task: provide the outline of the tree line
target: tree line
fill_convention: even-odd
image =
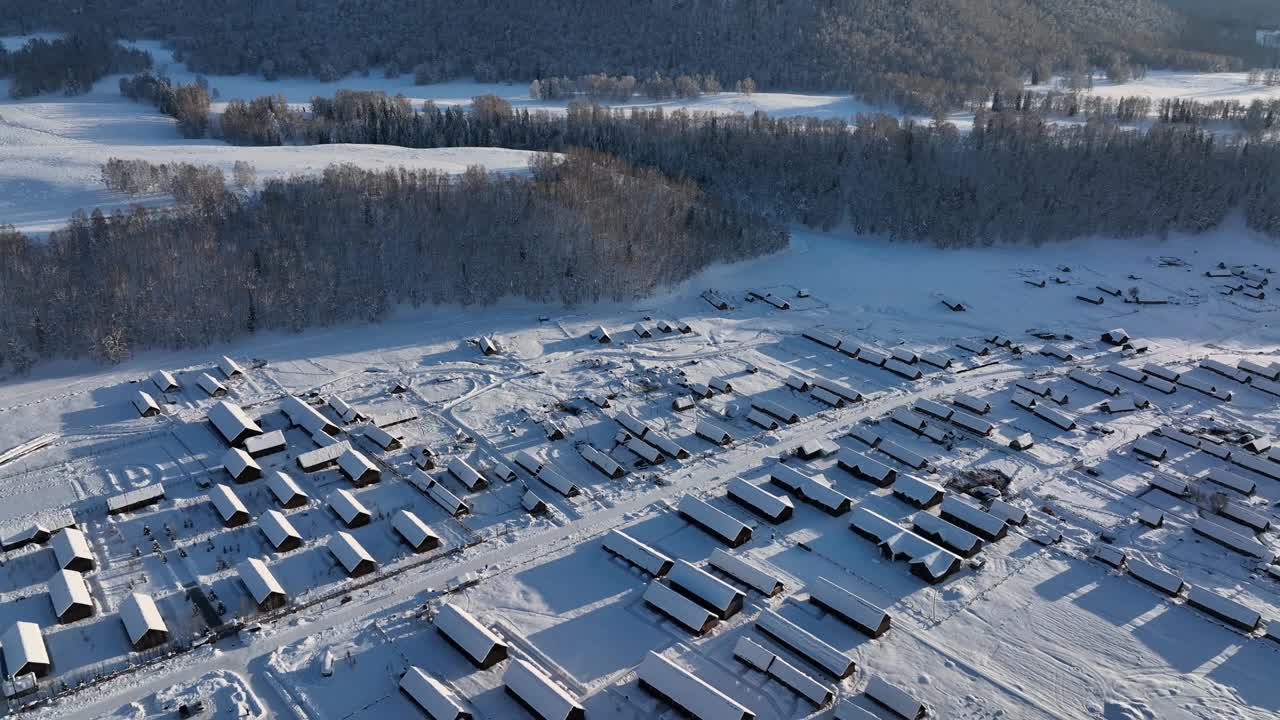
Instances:
[[[195,138],[204,137],[208,131],[211,98],[207,82],[202,80],[191,84],[174,84],[170,79],[162,75],[148,72],[120,79],[119,86],[122,95],[136,101],[146,101],[156,106],[159,111],[176,119],[179,130],[184,137]]]
[[[692,0],[685,2],[543,0],[386,0],[373,7],[357,0],[311,0],[305,3],[275,3],[246,0],[121,0],[88,4],[80,0],[10,0],[0,5],[0,26],[21,32],[25,28],[91,28],[96,32],[167,39],[177,60],[202,73],[257,74],[267,78],[307,75],[327,80],[379,70],[393,76],[411,72],[420,84],[470,76],[482,82],[503,80],[560,84],[558,79],[600,74],[671,86],[708,77],[727,82],[750,78],[763,90],[856,92],[874,101],[897,103],[914,112],[955,106],[998,90],[1014,90],[1028,77],[1047,81],[1051,75],[1104,67],[1120,76],[1139,67],[1175,67],[1204,70],[1238,69],[1256,48],[1234,19],[1233,33],[1202,31],[1185,8],[1171,8],[1167,0],[824,0]]]
[[[590,151],[575,151],[563,157],[538,156],[528,176],[497,176],[473,167],[460,177],[402,169],[373,172],[333,165],[318,176],[269,181],[248,200],[209,184],[186,205],[168,210],[131,209],[77,214],[68,226],[37,242],[8,227],[0,231],[0,364],[22,371],[38,359],[58,355],[86,355],[117,362],[136,349],[202,346],[259,330],[294,330],[342,322],[380,320],[397,304],[487,303],[509,296],[568,303],[634,298],[685,278],[708,264],[777,251],[787,243],[785,230],[758,217],[715,202],[694,185]],[[203,170],[178,168],[168,175],[203,174]]]
[[[1274,129],[1280,116],[1280,99],[1263,100],[1257,98],[1247,103],[1236,100],[1218,100],[1206,101],[1178,98],[1154,99],[1148,96],[1128,96],[1111,98],[1073,92],[1050,91],[1046,92],[1027,91],[1008,96],[995,94],[991,109],[996,112],[1008,111],[1036,113],[1043,116],[1080,117],[1108,120],[1129,124],[1150,120],[1162,123],[1204,126],[1213,123],[1224,123],[1248,133],[1257,135]]]
[[[45,93],[59,92],[68,95],[79,95],[89,91],[96,81],[109,74],[136,72],[152,67],[152,56],[145,51],[124,47],[101,33],[76,32],[57,39],[32,38],[16,50],[11,51],[0,45],[0,77],[10,77],[9,95],[16,98],[28,97]]]

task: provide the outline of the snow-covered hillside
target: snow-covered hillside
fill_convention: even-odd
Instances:
[[[64,363],[0,385],[0,450],[48,433],[53,444],[0,466],[0,536],[28,526],[57,507],[71,507],[87,535],[98,567],[88,574],[94,617],[60,626],[48,600],[53,554],[35,545],[6,553],[0,628],[22,619],[41,624],[58,684],[121,671],[31,714],[42,718],[151,717],[198,698],[250,717],[412,717],[412,701],[396,687],[411,666],[437,677],[478,717],[521,717],[519,706],[500,690],[517,658],[540,667],[595,718],[669,717],[670,705],[638,686],[636,669],[648,651],[659,652],[750,709],[760,719],[830,718],[791,687],[735,659],[735,647],[746,637],[848,702],[887,718],[865,693],[874,676],[897,687],[930,708],[930,718],[1267,718],[1280,711],[1280,695],[1268,679],[1280,647],[1258,629],[1245,634],[1188,602],[1186,589],[1170,599],[1137,579],[1149,564],[1272,620],[1280,619],[1280,588],[1265,562],[1209,541],[1193,528],[1236,528],[1239,547],[1262,553],[1276,538],[1215,512],[1225,507],[1203,472],[1229,470],[1257,486],[1253,495],[1229,493],[1236,519],[1273,519],[1280,481],[1266,474],[1272,462],[1231,441],[1242,428],[1280,431],[1279,387],[1258,375],[1229,379],[1199,364],[1246,360],[1265,373],[1278,358],[1277,308],[1266,268],[1280,266],[1272,243],[1226,228],[1206,237],[952,251],[798,231],[788,252],[749,263],[716,267],[659,298],[628,304],[572,308],[509,303],[490,308],[401,312],[382,324],[255,337],[207,350],[145,354],[109,370]],[[954,573],[935,585],[849,529],[870,510],[903,528],[948,527],[946,543],[970,542],[906,498],[922,496],[908,481],[884,489],[845,470],[836,456],[790,457],[807,440],[944,487],[947,496],[978,504],[997,492],[1029,523],[983,543],[975,561],[955,560]],[[676,561],[685,559],[745,594],[743,607],[699,637],[643,599],[654,579],[604,550],[605,535],[616,528]],[[257,460],[265,471],[284,470],[313,500],[300,508],[282,508],[264,479],[234,485],[222,468],[227,445],[207,421],[214,400],[197,384],[204,372],[221,379],[233,401],[267,431],[280,429],[288,448]],[[296,458],[324,441],[286,418],[286,394],[318,402],[317,411],[382,473],[382,482],[355,488],[337,469],[302,472]],[[511,659],[478,670],[434,629],[432,618],[444,602],[473,614],[507,644]],[[338,489],[349,490],[374,516],[368,525],[348,530],[377,563],[373,573],[351,579],[326,547],[343,524],[324,503]],[[115,608],[129,590],[155,596],[173,639],[156,652],[130,653]],[[808,601],[824,578],[884,609],[893,617],[890,629],[876,640]],[[683,518],[675,508],[684,495],[699,497],[751,530],[751,539],[736,549]],[[258,611],[235,567],[247,557],[261,557],[289,597],[282,610]],[[800,474],[819,474],[854,506],[833,516],[786,487],[779,457]],[[793,505],[793,516],[774,525],[725,496],[735,477],[757,485]],[[707,564],[717,550],[772,571],[785,587],[776,597],[763,595]],[[663,447],[662,437],[691,455],[650,465],[627,436],[624,411],[647,424],[646,437]],[[440,535],[441,547],[412,553],[393,529],[393,515],[408,509]],[[227,483],[247,506],[249,524],[225,529],[209,499],[212,483]],[[268,510],[280,510],[303,538],[302,548],[277,553],[257,525]],[[158,505],[107,516],[103,498],[162,483],[166,497]],[[992,432],[974,434],[928,413],[981,400]],[[379,447],[366,422],[338,414],[334,397],[381,422],[415,417],[387,427],[403,448]],[[863,399],[833,408],[795,380],[835,382]],[[823,650],[785,633],[781,643],[758,624],[771,612],[830,646]],[[1236,456],[1231,462],[1150,431],[1178,426],[1218,453],[1211,439]],[[1149,363],[1184,375],[1170,395],[1142,378]],[[144,389],[165,407],[160,417],[139,418],[131,398]],[[833,677],[805,657],[856,660],[847,679]],[[732,386],[673,411],[671,401],[723,380]],[[464,499],[471,513],[455,518],[426,482]],[[700,421],[724,428],[733,440],[722,448],[698,433]],[[488,487],[467,488],[458,459],[489,476]],[[1123,327],[1134,341],[1128,350],[1099,341],[1104,332]],[[842,337],[841,353],[801,335],[815,329]],[[593,449],[618,464],[620,478],[587,463]],[[247,369],[226,379],[215,365],[225,353]],[[911,534],[890,542],[902,554],[929,546]],[[1125,556],[1125,571],[1092,557],[1112,547]],[[911,380],[871,361],[892,351]],[[211,628],[233,633],[212,645],[187,648]],[[180,386],[163,393],[149,376],[164,368]],[[1158,477],[1189,483],[1183,495],[1151,487]],[[720,311],[698,296],[708,287],[733,307]],[[548,467],[535,475],[516,459],[529,452]],[[748,419],[753,405],[798,416]],[[501,351],[484,356],[474,339],[493,336]],[[548,506],[530,515],[521,499],[530,491]],[[417,472],[424,446],[434,453],[435,469]],[[1012,450],[1008,441],[1029,432],[1035,446]],[[1026,392],[1045,392],[1037,415],[1026,404]],[[1163,460],[1145,459],[1135,448],[1164,447]],[[691,333],[662,330],[662,322],[687,321]],[[1130,304],[1110,291],[1169,304]],[[602,345],[589,336],[600,325],[614,342]],[[560,495],[560,477],[580,488],[575,496]],[[547,420],[567,435],[547,438]]]

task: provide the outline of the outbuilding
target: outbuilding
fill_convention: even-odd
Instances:
[[[868,698],[901,718],[908,720],[918,720],[927,714],[927,708],[920,702],[908,693],[900,688],[885,681],[878,676],[871,676],[864,692]]]
[[[87,572],[94,569],[94,560],[85,532],[73,527],[65,527],[52,536],[50,544],[54,552],[59,568],[79,572]]]
[[[278,552],[287,552],[301,547],[303,543],[303,538],[285,515],[276,510],[268,510],[259,517],[258,523],[260,528],[274,549]]]
[[[155,602],[150,595],[139,593],[131,593],[121,602],[118,613],[124,625],[132,647],[136,651],[152,648],[162,644],[168,640],[169,632]]]
[[[442,544],[440,537],[424,522],[416,514],[404,509],[396,511],[392,518],[392,525],[397,534],[416,552],[421,553],[438,547]]]
[[[283,588],[270,571],[265,562],[257,558],[249,558],[238,565],[238,572],[242,582],[255,602],[259,610],[263,612],[281,608],[287,603],[287,597]]]
[[[411,665],[400,679],[399,688],[406,694],[433,720],[472,720],[473,716],[465,708],[462,702],[448,686],[422,669]]]
[[[444,603],[438,609],[433,620],[436,630],[451,644],[465,655],[479,669],[487,669],[508,657],[508,645],[469,613],[450,603]]]
[[[337,459],[338,466],[343,475],[356,487],[361,487],[379,482],[381,478],[380,470],[363,454],[353,449],[347,449]]]
[[[373,572],[377,567],[375,560],[361,544],[350,534],[344,531],[339,531],[328,541],[327,546],[332,554],[344,568],[350,577],[359,577]]]
[[[161,410],[158,404],[150,394],[144,391],[138,390],[133,394],[132,403],[139,414],[143,417],[153,417],[161,414]]]
[[[224,400],[216,402],[208,411],[208,418],[229,445],[235,446],[239,445],[248,437],[261,434],[262,430],[258,424],[247,416],[243,410],[238,406]]]
[[[49,656],[40,627],[34,623],[20,620],[10,627],[0,640],[3,650],[6,671],[9,676],[15,677],[29,673],[39,677],[46,675],[51,665]]]
[[[82,574],[71,570],[59,570],[48,580],[48,591],[58,622],[66,624],[87,618],[93,615],[93,602],[87,585]]]
[[[281,507],[291,509],[306,506],[310,500],[309,495],[298,485],[294,479],[284,472],[278,470],[269,472],[266,484]]]
[[[508,666],[503,679],[504,687],[509,694],[541,720],[585,720],[585,710],[575,697],[549,677],[545,672],[523,659],[514,659]]]
[[[210,490],[209,497],[225,527],[234,527],[242,525],[248,522],[250,518],[247,508],[230,487],[223,484],[216,484]]]
[[[639,685],[696,720],[754,720],[756,716],[753,712],[727,695],[663,656],[650,651],[636,669]]]
[[[340,488],[334,491],[328,498],[328,505],[349,529],[366,525],[371,521],[371,512],[348,491]]]

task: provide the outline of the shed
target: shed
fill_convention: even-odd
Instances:
[[[788,424],[796,424],[799,420],[799,415],[794,411],[784,406],[777,402],[757,397],[751,398],[751,407],[755,409],[771,415]]]
[[[1247,633],[1251,633],[1257,630],[1262,620],[1260,613],[1236,601],[1226,598],[1200,586],[1191,586],[1187,599],[1187,604],[1221,620]]]
[[[1141,370],[1127,366],[1121,365],[1115,365],[1107,369],[1107,372],[1135,383],[1143,383],[1146,376]]]
[[[912,526],[913,530],[927,539],[965,558],[974,556],[982,547],[982,541],[974,534],[937,516],[925,512],[915,513]]]
[[[244,442],[244,448],[250,457],[256,458],[284,451],[287,445],[283,431],[277,430],[247,438]]]
[[[237,362],[226,355],[219,357],[218,366],[221,372],[226,379],[231,379],[235,377],[244,375],[245,371]]]
[[[896,715],[907,720],[918,720],[926,715],[927,709],[924,705],[908,693],[900,688],[885,681],[878,676],[871,676],[864,691],[867,697]]]
[[[790,499],[785,496],[774,495],[755,484],[749,482],[740,477],[735,477],[727,485],[727,496],[759,516],[772,523],[784,522],[791,517],[794,511],[794,507]]]
[[[578,486],[554,467],[546,466],[542,470],[537,476],[539,480],[553,489],[565,497],[572,497],[577,495],[581,492]]]
[[[833,696],[832,691],[769,650],[761,646],[745,635],[740,637],[734,649],[735,658],[775,679],[804,697],[816,706],[822,707],[830,703]]]
[[[782,580],[772,573],[750,561],[736,555],[732,555],[720,548],[711,551],[711,557],[706,561],[710,566],[766,597],[772,597],[782,592],[783,588]]]
[[[950,420],[955,411],[954,409],[930,399],[918,399],[913,406],[916,411],[940,420]]]
[[[1167,426],[1160,428],[1156,431],[1160,436],[1176,442],[1187,447],[1195,449],[1201,448],[1203,441],[1197,436],[1187,433],[1181,431],[1171,427]]]
[[[468,712],[453,691],[442,682],[416,666],[410,666],[400,679],[399,686],[432,720],[472,720],[472,714]]]
[[[397,450],[402,448],[401,440],[384,429],[373,425],[368,425],[363,428],[363,436],[385,452]]]
[[[756,629],[772,638],[830,676],[838,680],[846,678],[853,674],[856,668],[854,660],[846,654],[769,608],[764,608],[756,620]]]
[[[999,498],[996,498],[991,500],[987,513],[996,518],[1012,525],[1023,525],[1027,523],[1028,516],[1025,510]]]
[[[1273,480],[1280,480],[1280,463],[1270,461],[1260,457],[1243,453],[1234,453],[1231,458],[1231,462],[1236,465],[1242,467],[1264,476]]]
[[[882,441],[876,449],[880,452],[885,454],[902,464],[916,470],[921,470],[928,466],[928,460],[916,453],[896,443],[888,441]]]
[[[514,457],[514,462],[532,475],[536,476],[539,475],[545,463],[538,457],[527,451],[521,450]]]
[[[276,510],[268,510],[259,517],[258,524],[267,539],[277,552],[287,552],[301,547],[303,543],[303,538],[286,516]]]
[[[500,353],[500,347],[492,337],[488,336],[483,336],[478,339],[478,343],[483,355],[488,356],[496,355]]]
[[[296,461],[300,469],[307,473],[316,471],[336,464],[338,459],[342,454],[351,449],[350,443],[344,440],[297,455]],[[330,437],[322,433],[319,437]]]
[[[1121,346],[1129,342],[1130,338],[1126,331],[1121,328],[1116,328],[1102,334],[1101,338],[1102,342],[1115,346]]]
[[[371,517],[370,511],[347,490],[338,488],[327,499],[328,505],[333,511],[344,523],[349,529],[369,524]]]
[[[974,533],[988,542],[995,542],[1007,536],[1008,527],[1004,520],[955,495],[948,495],[942,500],[941,513],[942,517],[959,526]]]
[[[991,403],[985,399],[968,394],[959,394],[954,397],[952,401],[955,405],[971,412],[981,415],[985,415],[991,411]]]
[[[897,471],[887,465],[871,459],[861,453],[842,448],[837,454],[837,466],[859,477],[870,480],[881,487],[887,487],[895,481],[897,476]]]
[[[262,474],[261,466],[244,450],[237,448],[231,448],[224,455],[222,459],[222,466],[235,483],[245,483],[260,478]]]
[[[805,338],[832,349],[838,349],[841,343],[841,338],[827,332],[815,329],[803,331],[802,336]]]
[[[227,395],[227,389],[221,382],[208,373],[201,373],[197,379],[197,383],[206,394],[212,397],[221,397]]]
[[[286,473],[277,470],[269,472],[266,484],[281,507],[289,509],[306,506],[310,499],[308,494]]]
[[[612,337],[608,329],[601,325],[592,330],[589,334],[591,338],[602,344],[612,343]]]
[[[425,488],[424,492],[448,514],[453,517],[460,517],[469,513],[471,508],[468,503],[451,492],[443,483],[430,479]]]
[[[692,495],[686,494],[680,500],[677,507],[680,514],[688,520],[732,547],[737,547],[751,539],[751,528],[729,515]]]
[[[361,544],[350,534],[344,531],[338,531],[327,543],[328,549],[343,567],[350,577],[359,577],[373,572],[377,567],[375,560]]]
[[[502,482],[509,483],[515,481],[517,477],[516,473],[508,466],[499,460],[491,459],[488,467],[484,472],[490,478]]]
[[[666,576],[668,584],[674,589],[711,611],[721,620],[726,620],[741,611],[746,597],[743,592],[684,560],[678,560]]]
[[[944,354],[927,352],[921,353],[919,357],[920,361],[924,363],[940,369],[948,369],[952,367],[954,363],[954,359]]]
[[[516,658],[509,664],[503,679],[505,690],[523,706],[542,720],[585,720],[585,709],[573,696],[541,670],[525,660]]]
[[[907,503],[920,508],[929,508],[941,502],[945,494],[945,490],[937,484],[928,482],[909,474],[898,474],[898,476],[892,487],[893,494]]]
[[[455,457],[450,460],[446,467],[449,473],[455,477],[464,487],[473,492],[484,489],[488,484],[486,479],[468,463],[460,457]]]
[[[885,611],[824,577],[820,577],[809,589],[811,602],[823,608],[868,636],[875,638],[879,637],[889,630],[891,625],[891,618]]]
[[[508,657],[508,645],[470,614],[450,603],[445,603],[440,606],[435,615],[433,623],[439,633],[467,657],[480,669],[487,669]]]
[[[647,545],[639,542],[620,530],[612,530],[602,539],[602,545],[605,550],[650,574],[656,577],[664,576],[673,566],[673,560]]]
[[[161,410],[158,404],[150,394],[144,391],[138,390],[132,395],[132,403],[139,414],[143,417],[153,417],[161,414]]]
[[[4,656],[6,673],[14,677],[30,673],[38,677],[46,675],[51,665],[48,653],[40,627],[32,622],[20,621],[9,627],[0,640]]]
[[[844,398],[847,401],[853,403],[861,402],[864,398],[862,393],[846,384],[821,378],[815,378],[811,384],[815,387],[823,389],[831,393]]]
[[[79,572],[87,572],[93,570],[95,565],[93,555],[85,533],[75,527],[65,527],[53,535],[50,541],[58,566],[63,569]]]
[[[175,392],[181,387],[172,373],[166,370],[156,370],[150,375],[150,379],[160,392],[164,393]]]
[[[584,444],[578,448],[581,455],[590,464],[613,480],[625,476],[625,470],[607,454],[589,445]]]
[[[1156,567],[1144,561],[1137,559],[1130,559],[1127,564],[1128,573],[1141,582],[1148,585],[1169,596],[1178,596],[1186,586],[1185,582],[1174,574]]]
[[[548,512],[548,504],[538,496],[531,490],[527,489],[521,497],[521,503],[527,512],[533,515],[539,515]]]
[[[416,552],[424,552],[439,547],[441,543],[441,538],[415,514],[405,509],[400,509],[392,516],[392,526],[399,536]]]
[[[1076,356],[1066,348],[1060,345],[1054,344],[1046,344],[1040,349],[1040,354],[1066,362],[1072,362],[1076,360]]]
[[[330,421],[315,408],[295,396],[286,396],[282,403],[282,410],[293,425],[301,427],[309,433],[317,433],[322,432],[331,436],[336,435],[340,432],[340,428]]]
[[[672,400],[672,409],[681,412],[693,409],[696,405],[691,396],[681,395]]]
[[[693,600],[665,585],[659,579],[653,579],[647,588],[643,596],[645,603],[694,634],[700,636],[711,630],[718,622],[717,616]]]
[[[360,487],[379,482],[381,478],[380,470],[363,454],[353,449],[346,449],[337,459],[338,466],[344,476],[356,487]]]
[[[805,475],[785,465],[776,465],[770,472],[770,480],[795,493],[803,500],[820,508],[832,516],[842,515],[849,510],[852,504],[852,499],[836,490],[826,478],[820,475],[816,476]]]
[[[268,611],[283,607],[287,601],[287,597],[283,588],[270,571],[265,562],[257,558],[248,558],[238,566],[239,576],[257,605],[260,611]]]
[[[1254,538],[1212,521],[1205,518],[1199,518],[1192,523],[1192,531],[1229,549],[1247,556],[1259,559],[1266,563],[1274,561],[1274,553],[1263,543]]]
[[[1138,454],[1154,460],[1163,460],[1167,458],[1168,454],[1168,449],[1163,445],[1147,436],[1140,438],[1134,443],[1133,448],[1134,452]]]
[[[246,415],[240,407],[223,400],[216,403],[210,407],[207,417],[229,445],[235,446],[240,444],[248,437],[262,433],[260,426]]]
[[[124,598],[119,607],[118,613],[124,625],[133,649],[138,651],[155,647],[167,641],[169,632],[156,604],[150,595],[139,593],[131,593]]]
[[[1239,383],[1247,383],[1251,382],[1251,378],[1250,374],[1226,363],[1212,358],[1208,358],[1201,361],[1200,367]]]
[[[71,570],[59,570],[48,581],[48,593],[54,609],[54,613],[60,623],[70,623],[90,617],[93,613],[93,602],[87,585],[82,574]]]
[[[700,420],[697,424],[695,430],[697,435],[717,445],[724,446],[729,445],[733,440],[732,436],[725,430],[717,425],[707,420]]]
[[[835,454],[839,449],[839,445],[827,439],[815,439],[806,440],[795,450],[795,454],[799,457],[806,460],[811,460],[825,457]]]
[[[662,655],[650,651],[636,669],[640,685],[669,704],[679,709],[696,720],[755,720],[755,714],[744,706]]]
[[[228,527],[234,527],[242,525],[248,522],[250,518],[247,508],[230,487],[223,484],[216,484],[210,490],[209,496],[224,525]]]
[[[835,707],[833,716],[834,720],[882,720],[879,716],[855,704],[850,700],[844,700]]]
[[[119,514],[157,503],[165,497],[165,491],[162,483],[157,483],[106,498],[108,514]]]
[[[1269,516],[1256,511],[1245,505],[1229,501],[1224,504],[1219,511],[1221,515],[1260,533],[1268,531],[1271,527],[1271,521]]]

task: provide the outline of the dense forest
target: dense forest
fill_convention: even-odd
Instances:
[[[708,78],[727,88],[749,78],[762,89],[855,91],[871,99],[894,102],[914,110],[953,106],[1059,72],[1078,73],[1097,67],[1124,77],[1135,67],[1180,67],[1215,70],[1261,64],[1244,20],[1225,13],[1215,17],[1215,33],[1203,33],[1204,11],[1194,19],[1165,0],[824,0],[619,0],[605,3],[570,0],[314,0],[304,3],[247,2],[243,0],[123,0],[87,3],[80,0],[10,0],[0,5],[0,28],[13,32],[83,28],[130,37],[158,37],[174,45],[178,59],[200,73],[257,73],[267,77],[305,74],[328,80],[376,69],[389,73],[412,73],[423,83],[471,75],[482,81],[507,80],[527,81],[602,74],[665,87],[680,78]]]
[[[497,146],[542,152],[584,147],[693,182],[725,203],[778,220],[826,228],[847,222],[860,231],[953,247],[995,241],[1036,242],[1092,235],[1129,236],[1209,229],[1235,209],[1244,209],[1250,226],[1280,237],[1280,148],[1273,142],[1242,137],[1218,137],[1191,126],[1158,125],[1143,133],[1092,117],[1083,125],[1055,125],[1036,112],[1033,94],[1002,101],[1003,111],[979,111],[972,133],[963,134],[950,124],[903,122],[887,116],[859,116],[851,129],[844,120],[696,115],[642,109],[612,110],[582,101],[572,102],[565,114],[519,110],[493,95],[474,98],[471,107],[412,106],[406,99],[378,93],[342,91],[332,98],[316,98],[309,113],[289,109],[279,97],[229,104],[220,130],[232,143],[364,143],[419,147]],[[1275,123],[1275,107],[1263,104],[1259,122]],[[1178,113],[1179,103],[1160,103],[1158,113]]]
[[[686,277],[709,263],[777,251],[786,244],[786,232],[762,219],[716,204],[692,185],[585,150],[564,157],[540,156],[528,176],[497,177],[476,168],[459,177],[403,170],[375,173],[344,166],[331,166],[319,177],[270,181],[249,202],[199,179],[218,172],[191,167],[157,175],[197,177],[188,205],[169,211],[129,210],[78,216],[43,242],[29,239],[9,228],[0,228],[0,333],[3,362],[21,371],[42,356],[91,354],[107,361],[121,361],[133,349],[189,346],[219,342],[247,332],[379,319],[399,303],[482,303],[508,296],[569,302],[632,298]]]
[[[100,33],[77,32],[52,40],[37,38],[29,40],[19,48],[12,50],[0,47],[0,77],[11,77],[9,93],[16,98],[56,92],[72,95],[88,92],[96,81],[109,74],[122,73],[135,73],[152,66],[152,58],[148,52],[124,47]]]

